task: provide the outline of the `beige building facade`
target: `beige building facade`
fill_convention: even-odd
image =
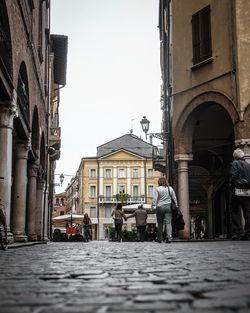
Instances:
[[[125,212],[130,213],[129,205],[151,204],[158,179],[161,173],[153,170],[152,158],[143,156],[128,149],[130,147],[122,148],[118,144],[117,149],[111,149],[111,151],[98,157],[83,158],[78,170],[79,184],[79,200],[79,207],[82,213],[88,213],[93,223],[93,239],[108,239],[108,233],[109,227],[113,227],[114,223],[111,214],[118,202],[122,202],[124,207],[128,207]],[[125,139],[128,145],[130,138],[144,144],[151,152],[151,156],[153,146],[143,141],[137,137],[129,134],[124,136],[124,138],[118,138],[119,141]],[[134,218],[124,222],[124,229],[130,230],[136,226]],[[149,213],[148,220],[148,224],[156,225],[156,220],[155,215]],[[116,143],[116,139],[112,144]]]
[[[249,121],[250,113],[250,94],[249,90],[250,76],[250,43],[249,26],[250,2],[242,0],[192,0],[188,1],[176,0],[162,0],[160,6],[161,63],[163,76],[163,83],[166,89],[165,98],[168,111],[174,146],[172,153],[175,162],[174,173],[176,178],[174,182],[178,189],[179,204],[185,218],[186,225],[183,234],[184,238],[199,236],[195,221],[203,225],[204,238],[221,238],[230,237],[230,212],[228,175],[233,149],[240,146],[245,152],[246,158],[250,160],[250,125]]]

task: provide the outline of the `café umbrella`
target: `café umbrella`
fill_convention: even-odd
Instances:
[[[62,215],[52,218],[52,221],[55,222],[70,222],[70,224],[74,223],[81,224],[83,220],[84,216],[84,215],[77,214],[73,214],[69,213],[70,214],[66,214]]]

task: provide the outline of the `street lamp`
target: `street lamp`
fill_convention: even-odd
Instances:
[[[142,129],[145,133],[146,137],[147,140],[147,135],[149,135],[150,140],[150,144],[152,144],[152,138],[154,137],[161,140],[164,144],[165,150],[165,158],[164,171],[167,178],[168,176],[168,179],[172,180],[171,178],[169,166],[168,153],[168,135],[167,131],[166,131],[159,133],[149,133],[148,134],[150,121],[145,117],[147,116],[143,116],[142,120],[140,121],[142,128]],[[153,165],[154,163],[154,156],[152,157],[153,161]],[[162,172],[162,168],[160,171]]]
[[[150,121],[145,117],[147,116],[143,116],[142,120],[140,121],[142,128],[142,129],[146,136],[146,140],[147,139],[147,135],[149,135],[151,145],[152,143],[152,138],[154,137],[161,140],[165,142],[167,141],[167,134],[163,133],[148,133],[149,129],[149,127]]]
[[[59,177],[61,185],[62,185],[62,184],[64,180],[64,175],[62,173]]]
[[[62,174],[61,173],[59,177],[60,183],[54,183],[54,186],[62,186],[62,184],[64,180],[64,175]],[[59,175],[57,174],[56,174],[54,175]]]
[[[143,118],[140,122],[143,130],[143,133],[144,131],[146,135],[146,139],[147,139],[147,135],[149,128],[150,121],[145,117],[147,116],[143,116]]]

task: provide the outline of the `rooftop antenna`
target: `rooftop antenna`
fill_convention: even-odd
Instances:
[[[131,125],[130,134],[134,133],[133,132],[133,121],[136,119],[132,118],[134,119],[131,119]]]

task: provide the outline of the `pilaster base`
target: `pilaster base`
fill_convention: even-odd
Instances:
[[[37,241],[37,235],[35,234],[28,234],[28,241]]]
[[[48,241],[48,239],[45,235],[43,239],[43,236],[39,235],[37,235],[37,240],[40,241]]]
[[[16,233],[12,234],[14,235],[14,241],[17,242],[26,242],[28,241],[28,237],[23,233]]]

